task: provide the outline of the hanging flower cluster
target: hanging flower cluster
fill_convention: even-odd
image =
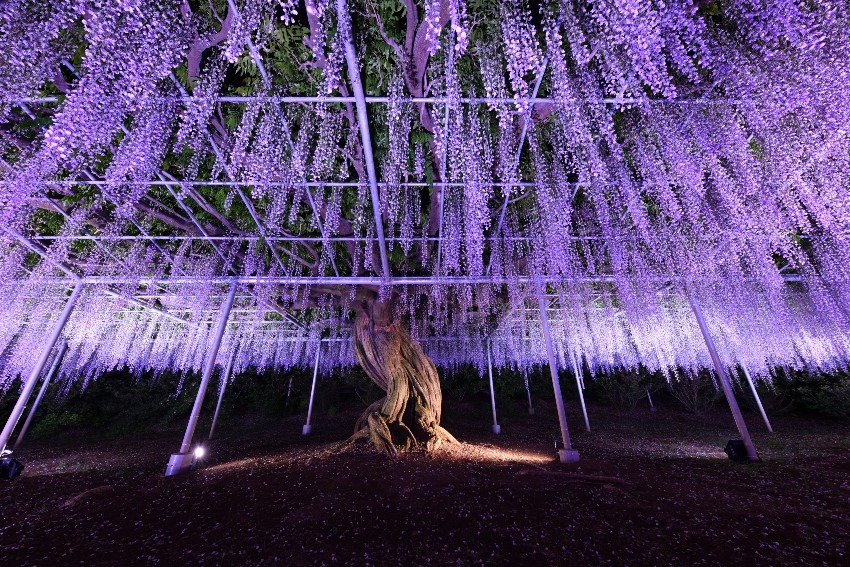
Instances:
[[[168,148],[171,131],[171,117],[176,113],[176,104],[166,96],[160,99],[145,99],[142,105],[133,115],[133,126],[114,153],[113,160],[105,173],[105,179],[110,183],[102,188],[103,195],[117,206],[117,213],[121,216],[131,216],[134,212],[134,206],[148,190],[142,183],[154,179],[161,166],[162,160]]]
[[[0,117],[4,134],[0,197],[0,292],[10,299],[0,314],[0,386],[7,389],[26,368],[65,299],[55,280],[70,269],[87,278],[86,312],[69,322],[69,378],[87,380],[110,368],[199,370],[221,302],[223,278],[242,276],[239,305],[250,314],[233,318],[220,358],[238,352],[235,367],[269,369],[309,363],[320,343],[334,353],[327,364],[344,367],[354,361],[345,325],[359,283],[379,288],[436,361],[447,368],[470,362],[482,370],[488,340],[497,364],[525,371],[546,361],[533,281],[544,283],[559,362],[568,368],[574,355],[594,373],[641,366],[677,377],[710,364],[688,301],[700,303],[727,367],[743,364],[766,380],[778,367],[846,368],[850,323],[850,65],[850,21],[840,2],[765,0],[712,3],[616,0],[554,2],[536,14],[524,0],[506,0],[472,46],[474,5],[461,0],[427,1],[420,24],[430,62],[417,95],[442,98],[436,103],[408,100],[417,70],[401,67],[388,79],[383,66],[364,83],[372,98],[367,113],[374,147],[365,149],[344,60],[350,44],[361,55],[362,74],[373,72],[360,28],[328,1],[305,2],[313,61],[299,61],[316,96],[303,104],[281,104],[264,84],[254,100],[218,100],[250,57],[258,70],[277,21],[293,26],[298,4],[287,0],[240,2],[226,41],[209,48],[191,97],[175,86],[192,33],[178,6],[164,0],[84,1],[17,0],[0,6]],[[13,135],[26,109],[13,106],[52,81],[68,95],[57,105],[35,109],[42,123],[23,141]],[[433,278],[428,286],[377,284],[381,266],[375,217],[381,218],[394,275]],[[64,220],[38,236],[38,263],[18,237],[42,230],[45,215],[37,206]],[[375,150],[380,199],[373,205],[367,174],[368,150]],[[167,315],[141,308],[133,299],[141,288],[152,292]],[[289,307],[309,314],[304,329],[287,318]],[[80,68],[63,61],[84,45]],[[57,207],[46,195],[67,197]],[[249,94],[256,76],[239,87]],[[288,94],[282,80],[271,92]],[[540,97],[529,100],[539,78]],[[76,193],[83,180],[89,194]]]
[[[530,88],[526,78],[530,73],[540,72],[542,54],[535,36],[536,31],[531,22],[531,15],[527,7],[519,0],[514,0],[504,6],[504,12],[501,22],[503,45],[511,84],[518,107],[524,115],[528,110],[528,105],[526,101],[530,93]]]
[[[46,1],[42,0],[11,0],[0,5],[0,50],[4,55],[4,64],[0,70],[0,91],[4,96],[4,100],[0,101],[0,122],[4,122],[12,107],[11,101],[36,95],[39,88],[58,74],[61,62],[71,56],[75,48],[75,35],[71,30],[73,24],[79,18],[82,2],[75,0]]]
[[[109,2],[81,3],[77,5],[82,19],[87,46],[79,81],[53,119],[39,147],[20,161],[13,176],[18,182],[12,184],[11,195],[4,196],[9,205],[2,214],[4,223],[14,223],[13,219],[26,205],[26,201],[44,190],[44,186],[35,180],[49,180],[63,169],[74,172],[93,166],[121,128],[128,116],[144,107],[151,93],[158,93],[158,85],[182,57],[185,50],[186,30],[181,27],[181,20],[171,4],[162,0],[147,0],[128,4]],[[38,45],[30,47],[36,52]]]

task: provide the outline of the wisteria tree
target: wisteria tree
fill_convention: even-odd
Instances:
[[[845,368],[850,324],[850,94],[850,17],[841,2],[794,0],[554,0],[549,2],[448,0],[9,0],[0,7],[1,284],[12,298],[3,314],[4,389],[8,387],[38,325],[60,298],[33,303],[31,297],[55,283],[57,268],[87,281],[89,297],[117,297],[178,317],[173,332],[157,321],[133,327],[103,303],[99,332],[81,330],[73,345],[78,371],[121,365],[156,369],[166,338],[203,353],[209,334],[194,327],[222,303],[214,290],[232,280],[246,293],[242,303],[258,314],[231,345],[243,366],[279,367],[283,358],[299,361],[305,352],[254,341],[254,330],[272,320],[295,321],[316,345],[329,328],[349,330],[357,362],[387,395],[369,406],[356,425],[354,438],[369,438],[383,452],[435,447],[454,438],[440,426],[441,390],[436,364],[479,363],[491,347],[498,364],[520,366],[541,362],[539,343],[528,344],[527,302],[550,301],[558,310],[559,356],[580,356],[591,370],[640,365],[672,372],[705,364],[693,323],[681,316],[682,305],[699,300],[720,332],[729,365],[743,363],[767,377],[769,367],[788,363]],[[202,356],[168,355],[161,363],[196,369]],[[458,338],[454,351],[422,346],[445,335]]]

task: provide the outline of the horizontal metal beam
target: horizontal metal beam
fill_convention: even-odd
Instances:
[[[100,285],[112,285],[134,283],[141,285],[174,285],[200,283],[227,284],[234,282],[247,285],[362,285],[380,286],[384,279],[378,276],[326,276],[286,277],[228,276],[200,278],[179,276],[163,278],[140,277],[134,278],[118,276],[92,276],[79,279],[85,284]],[[399,276],[393,278],[393,284],[406,285],[499,285],[513,283],[531,283],[538,280],[546,284],[571,283],[616,283],[621,280],[655,282],[665,285],[672,281],[684,282],[688,279],[676,275],[648,277],[623,277],[611,275],[587,276],[575,278],[530,275],[510,278],[501,276],[488,277],[478,276],[437,277],[429,276]],[[803,282],[802,276],[795,274],[782,274],[784,282]],[[55,277],[52,281],[59,285],[66,285],[75,281]]]
[[[744,101],[736,99],[713,99],[705,100],[624,98],[620,97],[565,99],[549,97],[532,97],[515,99],[511,97],[462,97],[457,100],[463,104],[512,104],[522,103],[531,105],[542,104],[574,103],[620,105],[660,104],[691,105],[736,104]],[[240,103],[263,102],[283,104],[288,103],[294,104],[307,103],[322,104],[355,103],[359,100],[353,96],[287,96],[252,95],[250,96],[220,96],[215,99],[221,103]],[[447,104],[451,100],[446,97],[403,97],[396,99],[384,96],[366,96],[364,102],[372,104],[404,103],[415,104]],[[45,104],[61,102],[64,98],[53,96],[10,99],[0,97],[0,101],[14,103]],[[202,99],[201,97],[187,96],[170,96],[152,95],[147,97],[139,97],[150,100],[175,100],[187,103]]]
[[[250,187],[256,186],[273,187],[291,187],[295,184],[288,182],[264,181],[260,182],[250,181],[237,181],[233,182],[197,180],[179,181],[162,180],[136,181],[120,181],[121,186],[169,186],[178,187],[182,186],[203,187],[230,187],[236,185]],[[400,182],[392,185],[411,188],[450,187],[464,187],[470,184],[465,182]],[[310,187],[364,187],[371,186],[369,182],[314,181],[296,184]],[[116,183],[105,180],[44,180],[45,184],[68,186],[83,185],[98,186],[112,185]],[[493,187],[525,187],[532,188],[537,186],[537,182],[518,182],[514,183],[492,182],[485,185]],[[389,183],[380,181],[376,183],[380,187],[389,187]],[[14,181],[0,180],[0,185],[9,185]],[[566,182],[566,186],[579,185],[574,182]]]
[[[506,337],[498,334],[494,334],[489,338],[478,336],[452,337],[450,336],[428,337],[421,337],[416,340],[420,343],[439,342],[450,342],[469,343],[490,340],[494,342],[517,341],[528,341],[539,342],[543,340],[537,337],[517,336]],[[303,336],[279,338],[275,335],[276,331],[271,331],[255,330],[254,334],[271,336],[265,336],[260,340],[265,344],[273,344],[277,342],[314,342],[314,340],[307,336]],[[323,338],[319,341],[323,343],[330,343],[337,342],[348,343],[354,339],[351,337],[342,337],[340,338]],[[541,352],[540,355],[541,359],[546,355]]]
[[[164,317],[178,323],[193,327],[196,325],[189,321],[183,319],[162,309],[147,304],[134,297],[128,297],[112,290],[107,289],[104,293],[109,296],[124,301],[148,311]]]
[[[16,239],[28,249],[37,254],[46,262],[65,273],[73,284],[81,281],[79,276],[68,266],[62,262],[54,260],[42,246],[14,230],[7,228],[2,229]]]
[[[207,237],[182,235],[178,236],[153,236],[136,235],[108,236],[84,234],[86,235],[34,236],[32,240],[53,241],[57,240],[74,241],[84,240],[95,241],[149,241],[153,240],[166,241],[231,242],[249,242],[261,240],[272,242],[302,241],[307,242],[321,242],[326,240],[319,236],[278,236],[274,237],[258,235],[220,235]],[[325,239],[334,242],[375,242],[376,238],[345,236],[338,236]],[[508,237],[502,236],[499,240],[509,242],[526,242],[539,240],[533,237],[512,236]],[[569,236],[567,240],[608,240],[603,236]],[[440,237],[412,237],[410,241],[438,241]],[[406,240],[401,237],[386,237],[385,240],[389,242]],[[613,240],[635,240],[637,236],[632,237],[622,236]],[[484,237],[484,240],[493,240],[497,237]]]

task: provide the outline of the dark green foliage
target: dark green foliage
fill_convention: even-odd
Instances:
[[[72,387],[71,391],[65,398],[57,398],[60,384],[54,383],[50,385],[33,424],[30,434],[33,438],[58,436],[70,428],[82,427],[93,429],[96,434],[106,436],[135,434],[165,426],[175,419],[189,414],[200,379],[196,376],[186,378],[180,395],[175,395],[180,378],[175,375],[163,375],[157,380],[142,379],[138,381],[128,372],[112,372],[90,382],[84,391],[79,383]]]
[[[657,391],[661,387],[663,379],[657,375],[649,373],[642,368],[636,371],[601,374],[590,380],[585,370],[585,384],[588,390],[587,395],[592,398],[600,399],[622,412],[628,412],[634,410],[640,401],[647,398],[647,389],[651,392]]]
[[[77,384],[65,398],[56,398],[59,384],[51,384],[28,435],[31,439],[64,437],[81,433],[95,437],[130,436],[165,430],[180,436],[193,404],[200,380],[198,375],[186,377],[180,393],[175,395],[181,377],[167,374],[152,381],[148,376],[138,380],[126,370],[103,375],[90,383],[84,392]],[[279,375],[247,373],[236,377],[228,387],[221,409],[220,423],[239,422],[252,416],[273,420],[306,413],[312,377],[311,368]],[[715,405],[722,395],[706,372],[693,379],[685,377],[668,385],[664,377],[641,370],[637,372],[606,374],[591,378],[586,375],[585,398],[604,402],[623,412],[631,411],[646,398],[646,389],[651,392],[656,403],[664,403],[663,387],[689,411],[700,414]],[[759,394],[768,415],[791,411],[811,413],[842,420],[850,420],[850,382],[846,374],[816,375],[791,371],[787,375],[780,371],[771,385],[758,381]],[[331,415],[347,409],[361,409],[384,395],[358,367],[332,376],[319,376],[313,416]],[[490,412],[489,385],[486,374],[482,377],[471,365],[449,371],[441,370],[441,385],[446,398],[466,402],[467,411],[474,407],[474,419],[485,419]],[[494,373],[497,409],[500,418],[526,415],[527,401],[523,374],[504,369]],[[543,366],[528,375],[533,404],[552,405],[552,391],[547,367]],[[219,382],[217,374],[210,383],[196,434],[206,436],[217,399]],[[571,372],[561,372],[562,395],[568,400],[578,400],[575,379]],[[742,381],[736,387],[736,394],[743,408],[757,411],[748,384]],[[0,401],[0,412],[7,417],[17,398],[17,383]]]
[[[793,409],[795,403],[787,387],[787,383],[783,380],[775,381],[772,385],[758,379],[755,383],[759,398],[768,416],[777,414],[786,413]],[[737,399],[742,407],[756,413],[759,409],[749,387],[742,375],[735,390]]]
[[[221,414],[222,419],[247,413],[254,413],[267,417],[286,415],[300,410],[302,399],[309,394],[311,375],[305,370],[280,375],[270,373],[260,374],[249,372],[238,376],[228,385],[222,404]],[[216,379],[214,395],[218,395],[219,383]],[[292,382],[292,390],[289,389],[290,378]],[[302,403],[306,409],[306,398]]]
[[[699,414],[711,408],[722,396],[722,392],[716,387],[707,370],[702,370],[694,377],[680,376],[678,380],[673,381],[670,386],[670,393],[689,411],[695,414]]]
[[[463,366],[449,371],[440,368],[441,384],[444,398],[468,403],[468,407],[475,407],[482,417],[490,413],[490,400],[489,381],[486,372],[482,375],[473,366]],[[506,368],[494,369],[494,388],[498,415],[500,420],[504,417],[524,416],[528,415],[528,394],[526,390],[524,373]],[[554,405],[553,391],[548,366],[539,366],[528,371],[528,383],[533,406],[544,405]],[[569,400],[578,400],[577,386],[573,374],[562,372],[560,378],[563,398]]]
[[[184,428],[194,402],[200,382],[200,375],[189,376],[184,380],[180,393],[176,394],[180,380],[179,375],[165,374],[154,380],[147,376],[138,380],[127,371],[116,371],[93,380],[84,391],[78,383],[65,398],[56,398],[59,384],[51,384],[38,412],[28,436],[35,439],[60,436],[85,428],[92,435],[109,437],[141,434],[164,429],[180,431]],[[255,416],[264,419],[276,419],[306,413],[312,378],[311,368],[283,374],[258,374],[250,372],[237,376],[227,387],[220,413],[220,422]],[[383,395],[358,368],[332,376],[319,376],[313,414],[333,414],[345,408],[366,406]],[[209,385],[196,434],[205,436],[209,428],[219,393],[219,377],[217,373]],[[16,399],[16,387],[0,403],[3,415],[8,415]]]
[[[828,417],[844,420],[850,420],[850,377],[845,373],[840,373],[829,375],[813,375],[809,373],[790,371],[791,376],[777,380],[777,389],[790,396],[801,409]]]
[[[375,385],[361,369],[357,367],[331,376],[319,376],[314,404],[314,414],[334,415],[347,408],[363,410],[371,403],[383,397],[384,393]],[[303,392],[298,399],[301,413],[307,412],[312,373],[307,376]]]
[[[353,395],[357,400],[352,403],[358,403],[367,405],[382,397],[383,393],[373,381],[365,374],[360,367],[356,367],[342,374],[337,379],[343,383],[342,387],[336,387],[340,389],[350,390]]]
[[[489,395],[489,384],[487,378],[479,375],[478,371],[470,366],[464,366],[449,372],[441,371],[441,386],[444,396],[448,397],[455,400],[461,401],[467,398],[485,394]]]

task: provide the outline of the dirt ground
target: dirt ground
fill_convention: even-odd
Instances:
[[[691,564],[850,565],[850,426],[799,417],[774,416],[775,435],[767,434],[755,414],[746,415],[764,462],[752,465],[732,464],[721,451],[727,439],[735,437],[731,416],[721,408],[697,418],[670,407],[622,415],[604,407],[590,406],[592,433],[582,431],[577,406],[567,406],[576,449],[582,453],[579,465],[563,466],[555,462],[554,441],[559,433],[553,407],[540,404],[535,417],[516,412],[502,419],[502,435],[491,435],[487,406],[471,409],[470,402],[446,404],[444,423],[463,443],[432,456],[415,454],[393,459],[359,448],[338,449],[358,414],[317,415],[311,438],[300,436],[302,417],[273,422],[243,420],[220,423],[220,437],[209,443],[202,467],[181,477],[163,477],[167,456],[178,448],[182,434],[177,428],[139,438],[98,440],[95,431],[52,442],[33,442],[15,454],[27,467],[18,480],[0,483],[0,557],[5,565],[249,564],[504,565]]]

